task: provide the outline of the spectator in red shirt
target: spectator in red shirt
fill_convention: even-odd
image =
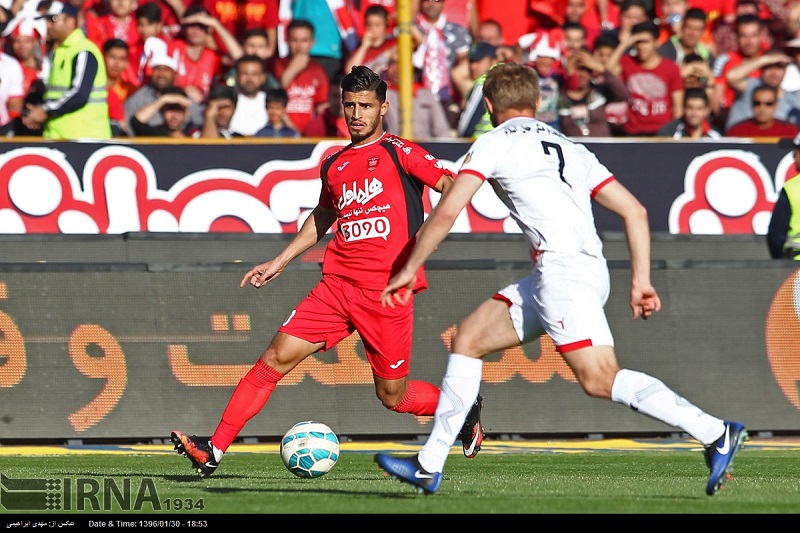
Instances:
[[[761,34],[762,22],[756,15],[747,14],[738,16],[736,20],[737,49],[717,56],[712,65],[712,71],[715,78],[716,88],[720,109],[717,119],[718,123],[724,125],[727,120],[728,111],[736,96],[737,91],[727,83],[727,75],[731,68],[735,67],[747,60],[752,60],[763,53]],[[760,77],[760,70],[756,69],[750,73],[750,77]]]
[[[607,66],[609,70],[623,80],[629,91],[627,121],[622,127],[623,133],[628,136],[654,136],[663,125],[683,115],[683,95],[684,87],[680,69],[676,63],[657,54],[659,27],[653,21],[646,21],[635,25],[631,30],[631,35],[617,46]],[[634,46],[636,53],[635,57],[625,51]]]
[[[778,98],[778,93],[776,88],[767,85],[763,85],[756,88],[752,94],[752,102],[753,116],[732,126],[725,132],[725,136],[736,137],[778,137],[791,138],[800,133],[798,126],[787,121],[776,119],[775,114]]]
[[[565,10],[565,18],[564,23],[579,24],[585,29],[585,38],[586,44],[593,43],[596,38],[600,33],[601,29],[599,20],[595,17],[587,17],[587,6],[585,0],[567,0]]]
[[[366,31],[366,13],[369,8],[373,6],[379,6],[385,9],[388,14],[388,32],[393,34],[397,22],[396,11],[396,0],[362,0],[358,1],[352,0],[347,0],[347,3],[354,14],[354,18],[357,34],[360,40]]]
[[[305,128],[313,117],[322,113],[329,106],[329,90],[330,84],[325,70],[322,65],[310,57],[310,51],[314,42],[314,26],[306,19],[295,19],[287,26],[287,41],[289,49],[289,56],[281,58],[274,58],[271,67],[271,73],[288,93],[287,114],[293,126],[305,136]]]
[[[147,82],[152,72],[148,64],[153,57],[168,55],[168,44],[172,39],[165,29],[162,21],[163,15],[162,9],[156,1],[140,4],[135,11],[135,15],[139,40],[138,46],[130,46],[130,62],[136,69],[139,86]]]
[[[227,53],[228,59],[234,61],[243,55],[241,47],[235,38],[219,20],[210,15],[204,7],[195,3],[186,10],[184,18],[181,19],[182,31],[179,37],[169,44],[169,55],[178,61],[178,76],[174,84],[184,89],[189,97],[196,102],[204,102],[212,85],[219,76],[223,74],[223,56]],[[212,30],[221,43],[223,51],[212,49],[213,43]]]
[[[381,5],[372,5],[365,12],[365,29],[359,46],[347,59],[345,65],[345,72],[350,72],[353,67],[359,65],[367,66],[374,72],[385,79],[385,74],[388,67],[390,57],[397,49],[397,40],[389,35],[389,12]]]
[[[44,45],[46,33],[46,25],[43,31],[38,27],[35,20],[29,17],[24,17],[19,20],[9,36],[9,47],[11,55],[18,60],[22,68],[24,77],[23,84],[24,95],[28,93],[36,80],[46,81],[48,76],[46,69],[43,70],[43,63],[40,58],[44,55]]]
[[[124,108],[124,101],[138,89],[137,85],[123,77],[123,73],[127,70],[129,63],[129,46],[123,39],[111,38],[106,41],[102,48],[107,77],[109,116],[112,128],[112,135],[116,137],[129,135]]]
[[[141,39],[138,31],[135,13],[137,6],[137,0],[106,0],[108,12],[100,16],[90,24],[87,24],[86,37],[96,44],[101,51],[106,41],[112,38],[120,39],[128,43],[129,48],[133,48],[137,50],[141,48]],[[139,84],[137,65],[129,62],[122,76],[126,80]]]
[[[279,22],[279,0],[248,0],[244,2],[240,0],[203,0],[202,4],[210,15],[218,19],[237,40],[241,42],[246,31],[253,28],[263,28],[267,33],[269,41],[269,57],[273,56],[277,48],[277,30]]]

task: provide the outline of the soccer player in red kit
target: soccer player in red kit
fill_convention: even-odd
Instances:
[[[356,66],[342,79],[342,104],[352,143],[323,160],[320,167],[322,186],[318,203],[295,237],[276,258],[251,268],[242,278],[240,286],[262,287],[277,278],[289,263],[317,243],[336,222],[336,232],[326,250],[322,266],[322,279],[282,323],[268,348],[238,384],[210,440],[173,430],[171,438],[177,452],[188,457],[202,478],[214,473],[223,455],[247,422],[264,407],[280,379],[311,354],[330,349],[358,330],[373,374],[376,394],[386,408],[396,412],[427,416],[435,412],[441,390],[429,382],[408,380],[414,319],[413,306],[382,307],[380,295],[397,266],[405,262],[424,219],[422,194],[426,186],[443,194],[452,185],[452,173],[421,146],[383,131],[383,118],[388,108],[386,82],[366,66]],[[483,438],[480,413],[482,398],[478,396],[460,432],[465,456],[476,456]],[[428,287],[421,267],[412,294]]]

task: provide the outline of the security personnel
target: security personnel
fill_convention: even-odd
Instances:
[[[774,207],[767,234],[767,243],[771,257],[775,259],[787,258],[796,260],[800,260],[800,174],[786,182]],[[792,141],[795,166],[800,170],[800,133]]]
[[[55,139],[106,139],[112,137],[108,108],[105,64],[102,53],[85,35],[78,25],[79,9],[68,1],[53,0],[42,17],[46,19],[48,37],[55,47],[50,74],[45,95],[45,102],[41,105],[28,105],[26,109],[27,120],[43,126],[43,137]]]

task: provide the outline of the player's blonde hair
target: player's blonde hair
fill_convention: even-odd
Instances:
[[[538,75],[531,67],[517,63],[502,63],[496,65],[488,72],[483,89],[483,95],[492,102],[494,114],[510,109],[530,109],[535,112],[537,108],[540,94],[540,87]]]

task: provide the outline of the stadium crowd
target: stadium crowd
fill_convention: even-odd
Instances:
[[[69,138],[164,136],[195,138],[270,137],[349,137],[338,106],[337,82],[355,65],[365,64],[388,81],[392,106],[396,108],[399,72],[396,0],[5,0],[0,3],[0,135]],[[535,68],[542,82],[542,100],[536,117],[572,137],[643,136],[680,138],[761,137],[793,137],[800,132],[800,0],[418,0],[412,0],[412,60],[414,139],[474,138],[491,127],[481,96],[486,73],[498,62],[520,62]],[[87,118],[108,114],[109,128],[89,128]],[[394,108],[385,126],[397,134],[400,122]]]

